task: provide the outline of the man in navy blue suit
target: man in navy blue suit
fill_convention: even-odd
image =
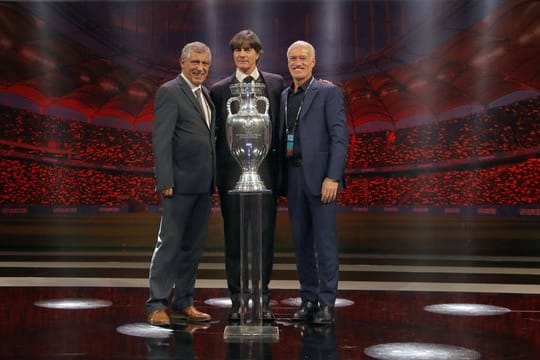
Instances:
[[[332,83],[316,81],[313,76],[313,69],[316,63],[314,46],[304,41],[295,41],[287,51],[288,68],[293,81],[291,86],[282,92],[280,110],[280,124],[285,135],[286,161],[288,207],[294,243],[302,304],[292,319],[296,321],[311,321],[317,324],[331,324],[334,320],[334,307],[337,294],[339,269],[337,239],[337,194],[343,186],[343,179],[348,143],[348,134],[345,118],[342,92]]]

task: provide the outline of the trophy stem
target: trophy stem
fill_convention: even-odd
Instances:
[[[256,341],[261,343],[279,341],[279,330],[277,326],[263,323],[262,272],[262,260],[263,256],[262,249],[263,214],[262,207],[263,198],[272,196],[270,190],[255,192],[238,192],[233,190],[229,192],[236,200],[232,202],[238,205],[240,253],[240,323],[236,325],[229,325],[225,327],[223,335],[225,342],[238,343]]]

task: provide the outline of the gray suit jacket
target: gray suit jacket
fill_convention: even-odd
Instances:
[[[215,113],[215,108],[209,96],[207,89],[203,87],[203,93],[211,109],[211,119],[210,128],[207,124],[199,104],[188,83],[180,76],[167,82],[158,89],[155,98],[153,132],[152,137],[156,184],[156,189],[160,191],[173,186],[175,194],[190,194],[213,193],[215,186],[215,145],[214,141]]]

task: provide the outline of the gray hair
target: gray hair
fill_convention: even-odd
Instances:
[[[290,54],[291,49],[298,47],[307,47],[315,59],[315,49],[311,44],[307,42],[302,40],[298,40],[298,41],[293,42],[289,47],[287,51],[287,59],[289,56],[289,52]]]
[[[187,44],[183,47],[181,55],[181,59],[186,60],[184,61],[189,61],[193,52],[202,53],[208,53],[211,61],[211,51],[209,47],[205,44],[201,42],[195,41],[197,42],[192,42]]]

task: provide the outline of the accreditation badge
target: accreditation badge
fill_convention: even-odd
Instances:
[[[286,157],[293,157],[294,141],[294,133],[290,134],[287,134],[286,154]]]

